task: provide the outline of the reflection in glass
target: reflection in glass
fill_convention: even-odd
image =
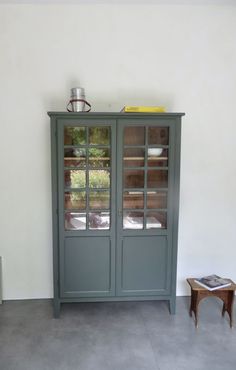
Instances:
[[[167,167],[168,165],[168,151],[167,149],[159,148],[148,148],[148,166],[151,167]]]
[[[127,148],[125,149],[124,150],[124,157],[123,159],[124,167],[143,167],[144,165],[145,154],[144,153],[144,149],[140,148]]]
[[[123,229],[143,229],[144,217],[144,213],[142,212],[134,212],[130,211],[132,212],[124,212],[123,217]]]
[[[110,207],[110,192],[108,191],[90,191],[89,196],[89,208],[92,209],[109,209]]]
[[[123,194],[123,208],[126,209],[137,209],[144,208],[144,196],[143,192],[131,192],[125,191]]]
[[[97,229],[102,230],[106,230],[110,228],[110,213],[108,212],[93,212],[89,213],[89,229],[93,230]]]
[[[68,148],[64,149],[64,166],[67,167],[85,167],[86,163],[86,150],[81,148]]]
[[[166,192],[148,191],[147,194],[147,208],[151,209],[156,208],[167,208],[167,194]]]
[[[125,170],[124,173],[124,187],[127,188],[143,188],[144,186],[144,171],[142,170]]]
[[[106,170],[90,170],[89,173],[89,187],[92,188],[109,188],[110,186],[110,171]]]
[[[94,167],[110,167],[110,149],[104,148],[90,148],[89,151],[89,166]]]
[[[168,145],[169,141],[169,131],[168,127],[149,127],[148,130],[148,144],[151,145],[159,144],[164,145]]]
[[[166,212],[157,212],[151,211],[153,212],[147,212],[146,219],[146,228],[149,229],[158,228],[162,228],[166,229],[167,221],[167,216]]]
[[[85,209],[86,207],[86,193],[83,191],[79,191],[81,192],[65,192],[64,197],[64,208],[67,209]]]
[[[86,228],[86,215],[85,213],[67,212],[65,214],[65,229],[68,230],[85,230]]]
[[[147,187],[150,188],[167,188],[168,186],[168,171],[166,170],[148,170],[147,173]]]
[[[109,145],[110,141],[110,128],[108,127],[90,127],[89,130],[89,144],[92,145]]]
[[[64,145],[82,145],[86,144],[86,131],[85,127],[70,127],[66,126],[65,128],[64,126]]]
[[[84,188],[86,185],[86,172],[82,170],[65,170],[64,173],[64,177],[65,187],[70,188]]]
[[[124,128],[124,145],[144,145],[145,143],[145,129],[144,127],[136,126],[129,126]]]

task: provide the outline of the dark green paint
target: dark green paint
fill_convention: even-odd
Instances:
[[[53,231],[54,287],[54,316],[58,318],[60,310],[60,304],[66,302],[80,302],[132,300],[168,300],[171,314],[175,312],[176,287],[176,272],[178,225],[180,154],[181,120],[182,113],[155,113],[151,114],[137,113],[80,113],[48,112],[51,119],[52,163],[52,197]],[[63,178],[64,154],[63,131],[65,126],[109,126],[111,130],[111,150],[112,154],[111,173],[111,230],[64,231],[64,182]],[[118,211],[122,210],[122,182],[123,130],[126,125],[141,125],[169,127],[169,143],[168,212],[167,229],[133,230],[122,230],[122,214]],[[144,169],[147,164],[147,156],[146,154]],[[147,180],[145,175],[145,185]]]
[[[110,237],[91,236],[87,237],[65,237],[64,254],[64,279],[61,292],[61,296],[65,297],[90,296],[98,295],[105,296],[110,295],[115,293],[111,290],[111,275],[110,266],[111,254]]]

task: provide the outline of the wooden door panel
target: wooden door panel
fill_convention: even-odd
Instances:
[[[126,294],[145,295],[165,294],[168,288],[167,275],[168,247],[166,236],[141,236],[137,237],[133,236],[126,236],[123,240],[121,253],[122,257],[121,278],[121,293]]]
[[[109,295],[111,288],[111,271],[110,267],[111,255],[111,245],[109,237],[93,237],[89,236],[79,238],[73,237],[65,239],[64,254],[64,272],[62,288],[62,296],[72,297],[79,296],[77,297],[100,295],[104,296]]]

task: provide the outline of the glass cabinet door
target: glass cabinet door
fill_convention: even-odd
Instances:
[[[111,171],[111,128],[104,126],[87,126],[75,127],[65,126],[64,129],[64,226],[66,231],[73,230],[110,230],[110,209],[111,187],[111,181],[110,177]]]
[[[167,225],[168,169],[169,141],[169,127],[139,126],[125,126],[123,133],[123,211],[123,230],[148,229],[166,229]]]
[[[118,167],[120,174],[117,178],[118,210],[117,233],[117,275],[116,288],[119,296],[149,296],[157,294],[168,294],[170,288],[169,281],[169,270],[165,267],[170,265],[172,231],[171,233],[172,215],[168,213],[170,209],[169,205],[173,198],[171,191],[173,182],[173,150],[174,128],[171,121],[167,121],[149,116],[138,119],[127,119],[119,122]]]
[[[59,256],[60,272],[60,295],[65,298],[76,297],[80,298],[113,296],[115,292],[115,209],[115,178],[116,164],[115,157],[116,149],[114,120],[82,118],[74,117],[58,122],[58,148],[59,156],[58,167],[59,221],[60,225],[59,234],[59,244],[60,252]]]

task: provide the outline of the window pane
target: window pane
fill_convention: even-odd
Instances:
[[[64,149],[64,166],[67,167],[85,167],[86,163],[86,150],[81,148],[66,148],[68,149]]]
[[[147,187],[152,188],[164,188],[168,187],[168,171],[166,170],[148,170],[147,173]]]
[[[94,167],[110,167],[110,149],[104,148],[90,148],[89,151],[89,166]]]
[[[155,145],[155,144],[168,145],[169,141],[169,131],[168,127],[149,127],[148,132],[148,144]]]
[[[86,144],[86,131],[85,127],[64,127],[64,144],[67,145],[82,145]]]
[[[110,192],[108,191],[90,191],[89,196],[89,208],[92,209],[109,209],[110,207]]]
[[[167,208],[167,193],[165,192],[158,192],[154,191],[152,192],[148,191],[147,194],[147,208]]]
[[[65,229],[68,230],[85,230],[86,228],[86,214],[84,213],[80,213],[66,212],[65,215]]]
[[[124,173],[124,187],[127,188],[143,188],[144,186],[144,171],[142,170],[125,170]]]
[[[106,230],[110,228],[110,213],[108,212],[93,212],[89,213],[89,229],[93,230],[97,229],[102,230]]]
[[[89,173],[89,187],[92,188],[109,188],[110,186],[110,172],[106,170],[90,170]]]
[[[149,229],[158,228],[162,228],[166,229],[167,221],[167,216],[166,212],[147,212],[146,223],[146,228]]]
[[[133,126],[129,126],[124,128],[124,144],[127,145],[144,145],[145,143],[145,128],[143,127],[137,126],[139,127]]]
[[[110,128],[108,127],[93,127],[89,128],[89,144],[92,145],[109,145],[110,141]]]
[[[125,209],[129,208],[133,209],[137,209],[144,208],[144,196],[143,192],[124,192],[123,197],[123,208]]]
[[[124,157],[123,159],[124,167],[143,167],[144,165],[145,154],[144,153],[144,149],[140,148],[126,148],[128,149],[124,149]]]
[[[64,199],[64,205],[65,209],[85,209],[86,207],[86,194],[83,190],[83,192],[65,192]]]
[[[142,212],[124,212],[123,219],[123,229],[143,229],[144,215],[144,213]]]
[[[167,167],[168,165],[168,151],[167,149],[159,148],[148,148],[148,166],[151,167],[155,167],[153,166],[160,167]]]
[[[66,170],[65,169],[64,174],[65,187],[70,188],[84,188],[86,185],[86,178],[85,171],[79,170]]]

